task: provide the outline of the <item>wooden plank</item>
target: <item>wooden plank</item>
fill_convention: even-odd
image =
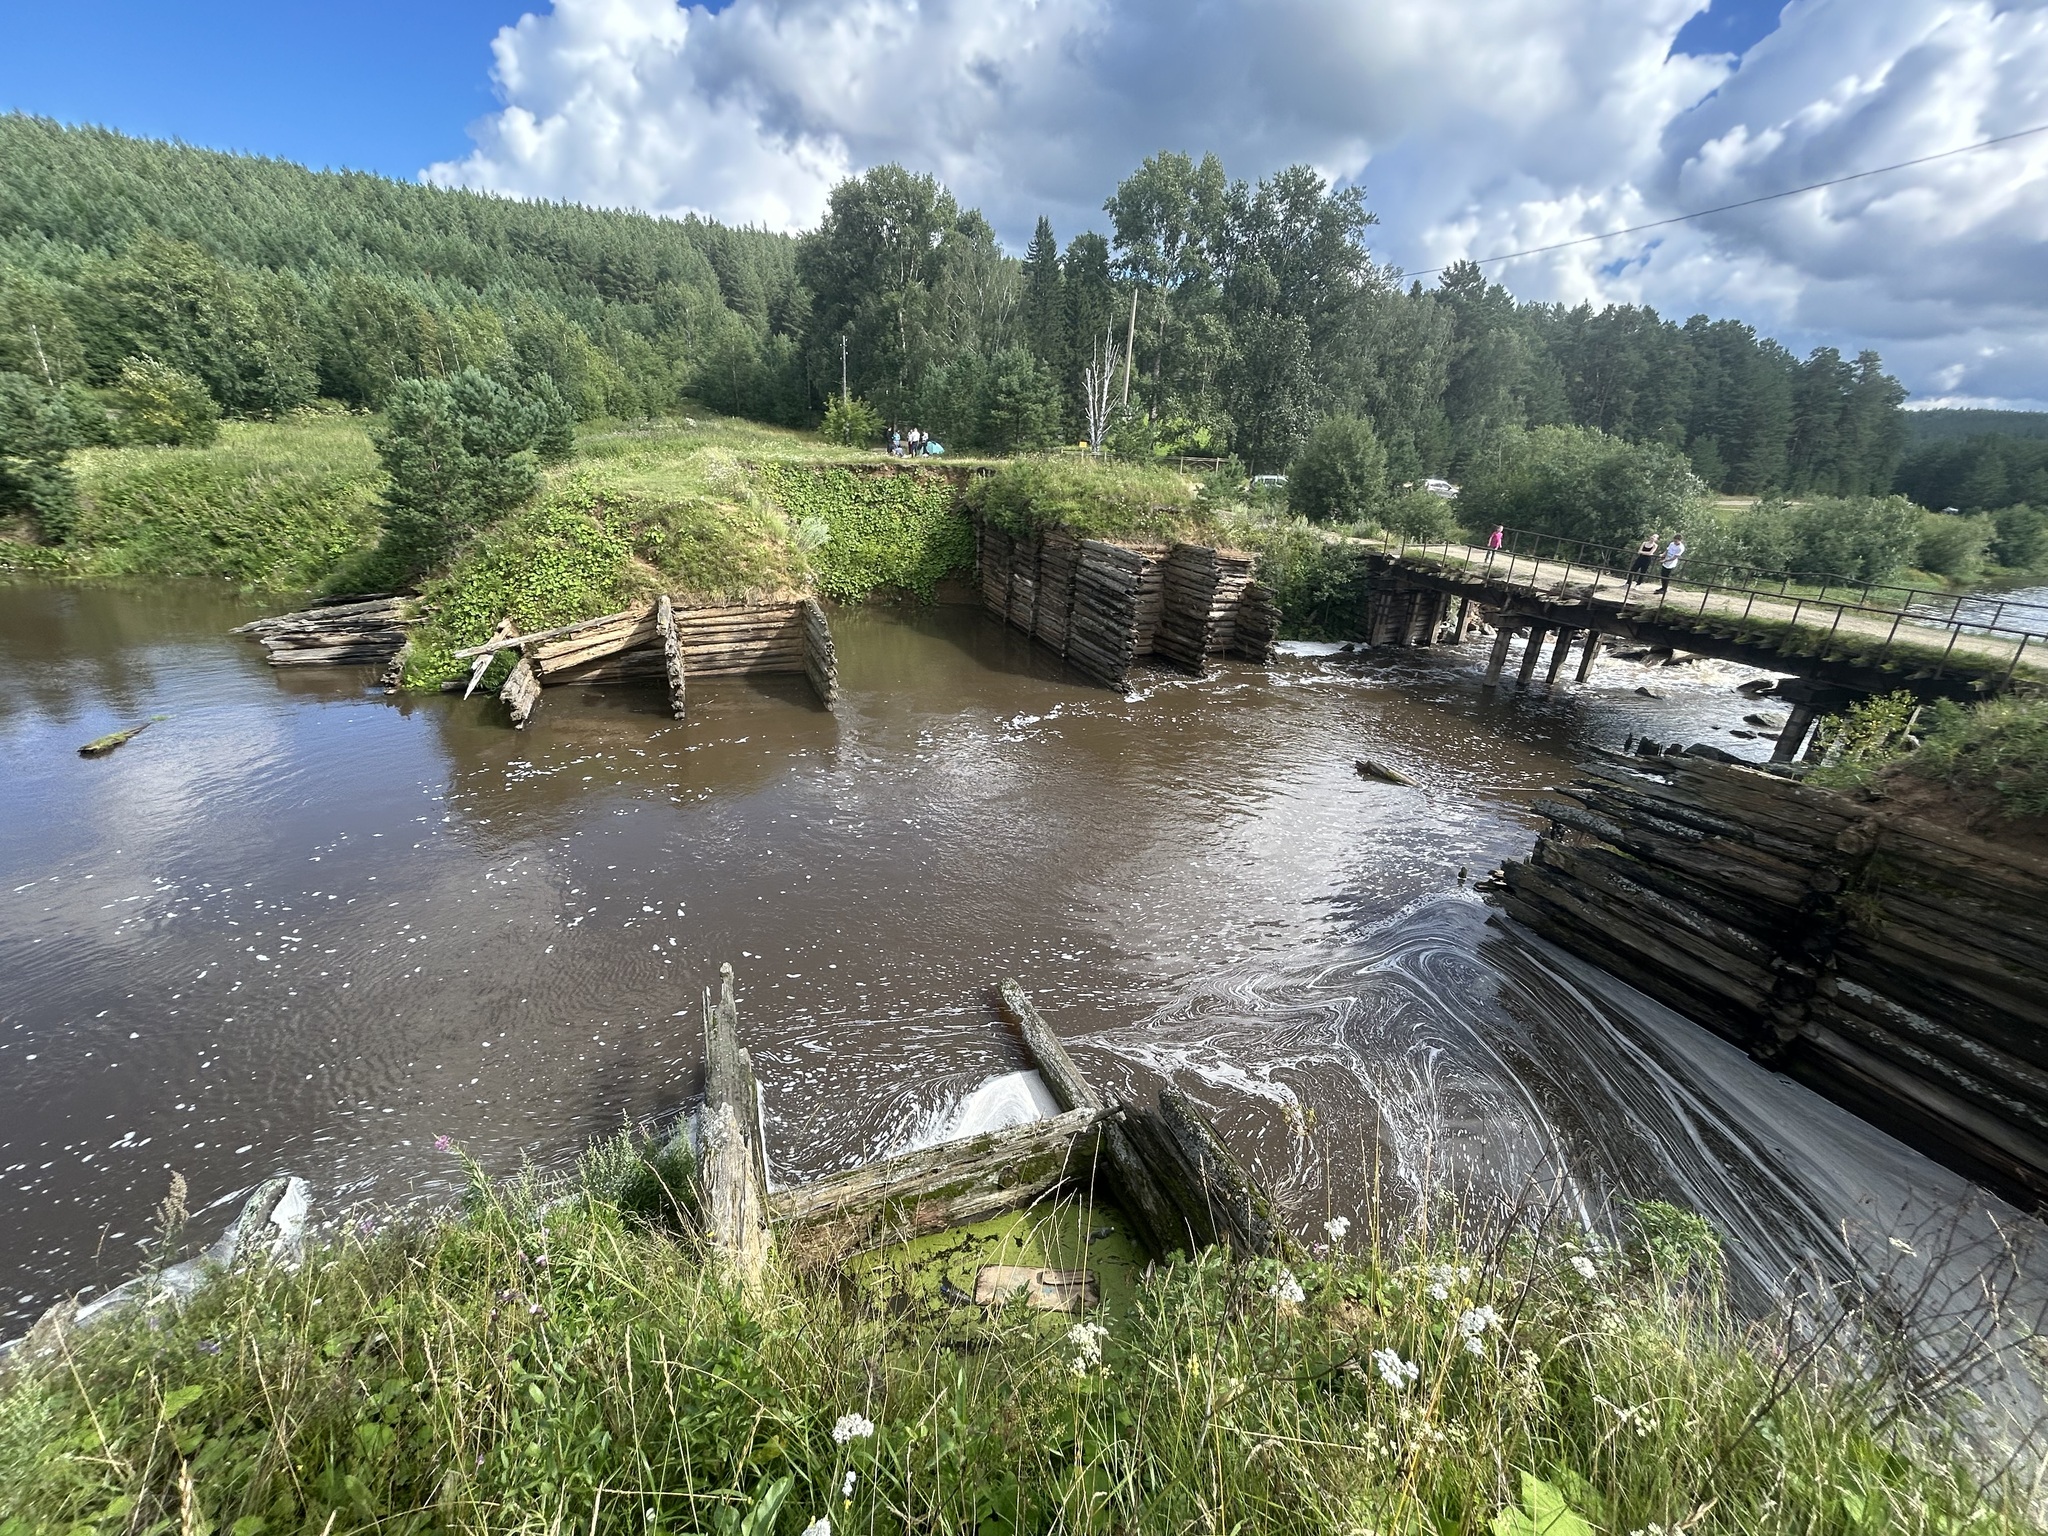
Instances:
[[[684,719],[686,682],[684,658],[678,637],[671,600],[666,593],[658,599],[656,617],[657,629],[661,637],[666,678],[672,715],[677,720]]]
[[[1084,1177],[1096,1151],[1095,1134],[1105,1117],[1103,1110],[1085,1109],[952,1142],[919,1149],[768,1197],[769,1217],[782,1229],[806,1229],[800,1250],[807,1258],[828,1259],[1027,1207],[1074,1177]]]
[[[530,718],[541,697],[541,686],[529,658],[522,656],[513,668],[500,691],[499,697],[510,709],[511,722],[515,729],[522,728]]]
[[[737,1010],[731,966],[721,965],[720,997],[714,1005],[707,990],[704,1007],[706,1047],[706,1093],[702,1117],[700,1167],[703,1187],[706,1234],[712,1246],[746,1278],[758,1278],[772,1244],[766,1210],[765,1154],[760,1142],[759,1088],[749,1058],[737,1041]]]
[[[1257,1254],[1273,1252],[1277,1235],[1271,1205],[1257,1184],[1222,1141],[1206,1117],[1181,1090],[1170,1085],[1161,1091],[1159,1118],[1172,1141],[1189,1164],[1216,1220],[1218,1233],[1243,1252]]]
[[[1181,1225],[1146,1164],[1121,1125],[1109,1121],[1102,1130],[1103,1147],[1114,1194],[1153,1251],[1162,1257],[1176,1248]],[[998,989],[1003,1015],[1018,1027],[1029,1056],[1063,1111],[1112,1107],[1091,1085],[1020,985],[1014,979],[1004,978]]]
[[[645,617],[649,609],[643,608],[599,616],[570,624],[517,636],[508,640],[496,635],[485,644],[452,653],[456,659],[467,659],[512,645],[526,645],[579,634],[614,624],[624,620]]]

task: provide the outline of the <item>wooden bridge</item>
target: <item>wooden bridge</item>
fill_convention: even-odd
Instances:
[[[1495,630],[1485,685],[1499,686],[1515,636],[1527,637],[1516,682],[1530,687],[1549,645],[1545,685],[1553,685],[1578,644],[1576,680],[1585,683],[1603,649],[1618,641],[1642,648],[1680,650],[1755,667],[1795,679],[1777,689],[1792,711],[1775,753],[1781,761],[1795,757],[1817,715],[1866,696],[1903,690],[1924,698],[1976,699],[2009,691],[2048,688],[2048,609],[2022,604],[1999,605],[1983,623],[1965,598],[1905,588],[1824,585],[1808,596],[1785,577],[1774,589],[1755,578],[1673,582],[1660,591],[1657,571],[1632,581],[1621,567],[1620,551],[1523,534],[1516,541],[1534,550],[1490,550],[1460,543],[1416,544],[1393,537],[1363,541],[1370,570],[1365,637],[1373,645],[1428,645],[1445,635],[1461,642],[1481,617]]]

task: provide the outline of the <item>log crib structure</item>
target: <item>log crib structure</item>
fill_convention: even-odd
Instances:
[[[1198,674],[1212,657],[1230,655],[1262,664],[1271,658],[1278,636],[1279,610],[1271,591],[1253,578],[1253,560],[1247,555],[1194,544],[1126,545],[1081,538],[1056,526],[1031,537],[1017,537],[984,521],[977,524],[978,581],[986,610],[1037,640],[1095,679],[1120,690],[1135,663],[1153,657]]]
[[[1116,1102],[1093,1088],[1017,982],[1005,979],[998,990],[999,1006],[1062,1112],[1055,1116],[917,1149],[791,1188],[771,1187],[760,1082],[739,1040],[733,972],[722,966],[718,999],[705,996],[705,1095],[695,1138],[705,1233],[713,1249],[743,1275],[756,1275],[777,1246],[803,1265],[829,1264],[1047,1202],[1065,1193],[1096,1194],[1114,1201],[1144,1248],[1157,1258],[1222,1243],[1248,1255],[1277,1252],[1286,1241],[1267,1196],[1190,1099],[1169,1085],[1153,1110]],[[1070,1309],[1096,1293],[1091,1277],[1046,1270],[1031,1280],[1006,1274],[986,1278],[994,1301],[1022,1288],[1033,1305]],[[686,1120],[674,1133],[671,1150],[688,1147],[691,1128]]]
[[[828,710],[838,701],[837,661],[829,621],[815,598],[797,597],[740,603],[689,604],[665,594],[626,610],[522,635],[508,618],[501,620],[490,640],[454,654],[473,663],[467,693],[474,690],[500,651],[515,651],[518,658],[498,691],[515,727],[525,726],[548,686],[645,682],[665,685],[675,719],[684,718],[688,680],[760,674],[803,674]],[[409,628],[422,621],[416,598],[352,599],[242,625],[234,632],[254,635],[267,647],[272,665],[386,663],[383,683],[397,688],[410,652]]]

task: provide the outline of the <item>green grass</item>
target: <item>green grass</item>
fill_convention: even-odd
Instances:
[[[895,589],[929,601],[940,579],[972,573],[975,560],[974,530],[952,478],[920,468],[890,474],[832,464],[777,461],[761,464],[763,484],[810,547],[820,590],[838,601],[860,601],[878,590]]]
[[[374,545],[380,528],[377,501],[384,479],[362,417],[308,415],[281,422],[229,422],[214,445],[202,448],[146,447],[84,450],[71,457],[82,502],[77,531],[65,555],[65,570],[78,575],[219,577],[254,588],[309,589],[320,585]]]
[[[790,1536],[824,1517],[840,1532],[1285,1532],[1518,1533],[1638,1532],[1995,1533],[2025,1529],[2014,1489],[1975,1480],[1935,1405],[1900,1400],[1892,1383],[1826,1375],[1791,1333],[1748,1332],[1719,1303],[1712,1235],[1683,1213],[1650,1207],[1624,1249],[1516,1229],[1462,1242],[1418,1224],[1398,1249],[1357,1242],[1291,1260],[1234,1263],[1218,1252],[1162,1266],[1083,1334],[1072,1318],[953,1305],[945,1295],[876,1281],[878,1263],[772,1272],[751,1292],[723,1276],[625,1141],[597,1149],[567,1191],[531,1179],[503,1188],[475,1179],[465,1215],[346,1232],[290,1272],[270,1267],[221,1279],[176,1311],[119,1316],[11,1369],[0,1396],[0,1535],[259,1536],[475,1531]]]
[[[966,499],[970,509],[1012,534],[1026,537],[1058,525],[1082,537],[1114,541],[1141,542],[1202,538],[1214,529],[1217,513],[1201,501],[1189,478],[1151,465],[1073,455],[1054,455],[1009,460],[969,489]]]

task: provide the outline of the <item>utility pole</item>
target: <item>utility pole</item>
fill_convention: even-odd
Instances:
[[[846,335],[842,333],[841,341],[842,345],[842,407],[850,405],[850,396],[848,384],[847,341]]]
[[[1127,330],[1127,342],[1121,404],[1127,407],[1131,378],[1131,368],[1134,349],[1135,325],[1138,302],[1138,290],[1134,284],[1129,324]]]

